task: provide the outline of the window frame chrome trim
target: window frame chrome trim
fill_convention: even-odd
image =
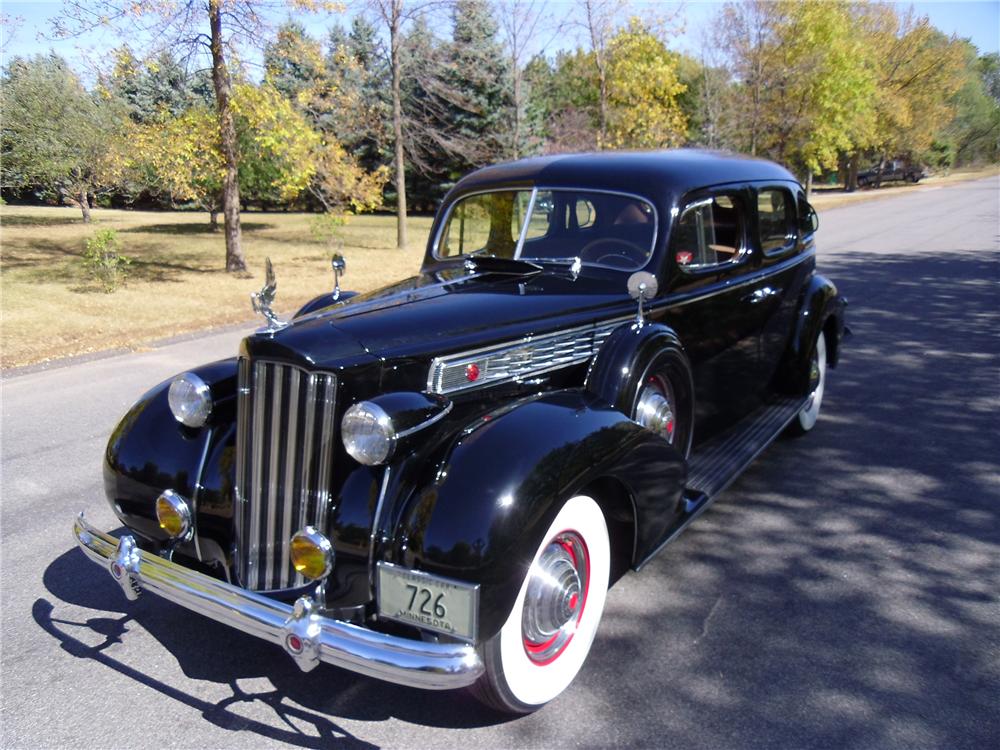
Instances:
[[[774,259],[789,256],[798,250],[802,245],[803,234],[799,226],[798,197],[788,185],[765,183],[753,186],[756,200],[757,224],[756,240],[765,259]],[[791,206],[793,217],[791,223],[792,235],[786,234],[786,243],[779,248],[767,251],[763,246],[763,238],[761,234],[759,202],[760,194],[767,191],[783,191],[786,198],[786,224],[787,222],[788,207]]]
[[[669,263],[687,276],[693,277],[726,271],[746,265],[754,255],[754,249],[750,234],[749,220],[750,208],[746,203],[745,199],[740,193],[742,188],[732,187],[720,187],[718,188],[706,188],[711,194],[683,205],[678,211],[665,245]],[[678,264],[675,258],[671,257],[670,245],[677,227],[687,212],[713,203],[718,196],[728,194],[744,206],[739,227],[741,231],[739,237],[741,245],[739,252],[729,261],[711,264],[685,265]]]

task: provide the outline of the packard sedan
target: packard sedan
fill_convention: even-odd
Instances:
[[[130,600],[145,590],[282,647],[304,671],[325,662],[363,675],[425,689],[471,688],[484,702],[506,712],[531,712],[558,696],[578,674],[596,635],[610,584],[643,565],[680,534],[780,433],[808,433],[818,421],[829,367],[836,366],[844,333],[845,300],[815,266],[817,218],[794,176],[772,162],[682,149],[663,153],[610,153],[534,158],[482,169],[460,180],[445,198],[432,228],[419,275],[366,294],[340,292],[343,258],[334,258],[334,288],[285,321],[273,313],[274,273],[253,300],[266,325],[243,341],[239,353],[178,375],[147,392],[117,426],[107,447],[104,474],[107,499],[126,530],[116,537],[78,517],[73,531],[82,551],[108,570]]]

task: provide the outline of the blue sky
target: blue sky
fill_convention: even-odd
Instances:
[[[11,35],[4,27],[2,58],[5,63],[12,56],[42,53],[52,49],[79,66],[78,71],[86,79],[92,79],[92,71],[103,63],[103,53],[121,41],[111,33],[95,33],[76,40],[51,40],[43,37],[50,29],[50,19],[59,12],[62,3],[55,0],[38,0],[34,2],[2,2],[3,16],[19,19]],[[957,0],[932,2],[896,3],[902,10],[912,4],[918,15],[927,15],[935,26],[947,33],[970,39],[982,53],[1000,51],[1000,0]],[[641,16],[651,11],[663,14],[678,12],[684,20],[685,31],[671,46],[692,53],[697,51],[703,30],[709,26],[721,3],[713,0],[690,0],[684,3],[649,0],[633,4],[634,11]],[[314,35],[321,36],[324,29],[337,22],[338,15],[303,18]],[[549,0],[552,16],[572,17],[577,11],[577,4],[569,0]],[[575,46],[573,34],[564,34],[548,46],[546,51],[553,52],[559,48]],[[283,20],[279,14],[274,21]]]

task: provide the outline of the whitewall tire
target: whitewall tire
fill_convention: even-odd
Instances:
[[[512,713],[527,713],[539,708],[563,692],[579,672],[588,654],[603,612],[610,574],[610,546],[606,521],[599,505],[590,497],[579,495],[566,501],[545,534],[520,589],[512,611],[498,633],[482,646],[486,672],[473,689],[477,697],[495,708]]]
[[[792,424],[793,432],[803,434],[811,430],[815,425],[820,412],[825,388],[827,364],[825,338],[821,331],[817,338],[810,358],[809,369],[809,392],[806,403],[799,412]]]

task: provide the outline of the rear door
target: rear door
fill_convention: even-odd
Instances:
[[[756,215],[755,243],[761,254],[761,269],[765,274],[764,283],[756,288],[753,304],[762,323],[760,343],[760,376],[763,384],[769,384],[775,375],[783,354],[786,352],[795,322],[801,293],[812,267],[812,234],[805,235],[801,232],[798,205],[800,201],[805,206],[805,196],[798,187],[785,184],[764,184],[754,188]]]

